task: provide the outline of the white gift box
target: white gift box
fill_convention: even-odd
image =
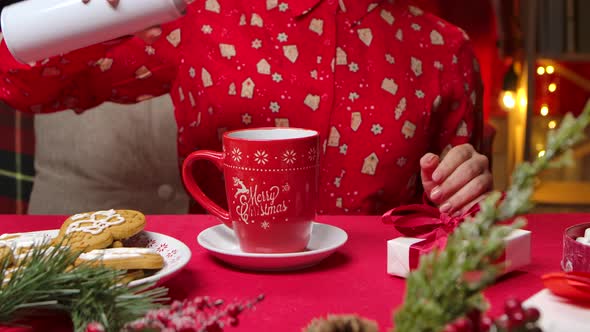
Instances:
[[[387,242],[387,273],[393,275],[405,278],[411,271],[417,267],[420,255],[425,254],[424,250],[419,248],[419,243],[425,239],[406,237],[398,237]],[[531,232],[526,230],[518,229],[510,233],[505,239],[506,243],[505,252],[499,261],[505,261],[503,274],[516,270],[530,264],[531,260]]]
[[[588,323],[590,320],[590,311],[587,307],[579,306],[554,295],[549,290],[544,289],[531,297],[523,303],[523,307],[534,307],[538,309],[541,315],[538,324],[544,332],[586,332],[590,330]]]

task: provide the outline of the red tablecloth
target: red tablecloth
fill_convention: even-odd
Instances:
[[[258,305],[254,311],[244,313],[240,318],[240,325],[226,331],[299,331],[315,317],[333,313],[357,313],[377,321],[384,332],[392,326],[392,312],[402,303],[405,286],[405,280],[390,276],[386,272],[386,241],[392,238],[392,226],[381,224],[379,217],[321,217],[317,221],[338,226],[349,234],[349,239],[345,246],[317,266],[305,270],[286,273],[264,273],[241,271],[225,265],[212,257],[196,243],[196,237],[200,231],[217,224],[213,218],[206,216],[185,215],[181,216],[148,216],[147,230],[166,234],[181,240],[189,246],[193,253],[192,259],[183,271],[165,284],[170,290],[171,296],[176,299],[206,295],[227,300],[253,298],[262,293],[266,295],[265,300]],[[560,270],[560,265],[563,230],[568,226],[589,221],[590,215],[576,214],[561,214],[557,215],[529,215],[527,228],[532,230],[532,248],[533,262],[529,267],[504,277],[486,292],[494,312],[500,311],[505,297],[514,296],[525,299],[543,288],[539,277],[546,272]],[[65,218],[58,216],[0,216],[0,233],[39,230],[57,228]],[[46,331],[50,328],[45,325],[40,330]]]

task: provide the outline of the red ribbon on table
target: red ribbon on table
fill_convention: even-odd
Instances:
[[[419,254],[430,251],[435,247],[441,249],[445,247],[447,242],[448,236],[468,217],[473,215],[479,211],[479,204],[476,204],[462,215],[453,217],[448,214],[440,212],[438,208],[427,204],[416,204],[397,207],[384,214],[382,218],[383,222],[392,224],[403,236],[424,239],[424,240],[412,245],[410,253],[410,268],[417,267]]]

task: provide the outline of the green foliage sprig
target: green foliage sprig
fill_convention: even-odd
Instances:
[[[526,213],[532,208],[531,197],[534,190],[534,183],[538,174],[549,167],[556,166],[563,162],[556,159],[583,138],[584,130],[590,121],[590,100],[580,116],[576,118],[569,114],[564,117],[559,129],[548,137],[545,155],[531,162],[526,162],[518,166],[513,173],[510,185],[504,198],[497,192],[490,194],[480,205],[480,212],[460,225],[449,238],[445,249],[440,251],[436,250],[421,257],[419,267],[409,275],[404,303],[394,316],[395,332],[437,332],[442,330],[446,324],[474,310],[484,311],[488,306],[481,292],[494,282],[502,268],[496,263],[504,249],[504,239],[511,231],[524,225],[524,219],[520,218],[510,225],[499,225],[498,222],[508,220],[518,215]]]
[[[71,316],[75,331],[84,331],[89,322],[99,322],[109,331],[118,331],[126,323],[143,316],[149,310],[159,308],[167,293],[165,288],[146,289],[154,285],[132,287],[119,283],[124,272],[84,264],[72,267],[79,254],[73,252],[64,246],[48,247],[39,246],[32,249],[22,261],[13,269],[9,269],[8,259],[0,267],[0,280],[4,280],[0,287],[0,324],[8,324],[19,323],[38,314],[39,311],[56,310],[64,311]]]

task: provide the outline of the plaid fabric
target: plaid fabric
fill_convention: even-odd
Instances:
[[[34,138],[33,115],[17,112],[0,103],[0,213],[5,214],[25,214],[27,210],[28,202],[32,188],[34,175],[34,165],[33,161],[34,151]]]

